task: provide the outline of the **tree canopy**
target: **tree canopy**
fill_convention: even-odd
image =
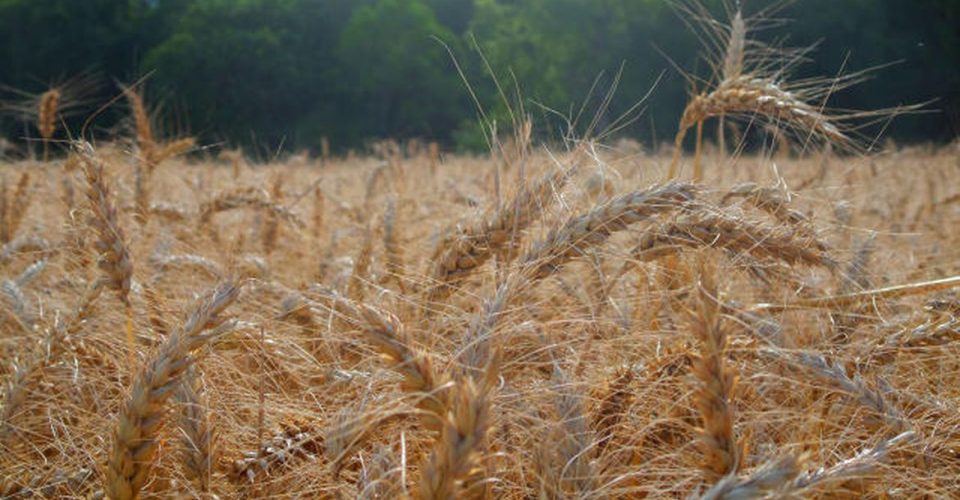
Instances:
[[[688,23],[666,0],[191,0],[0,0],[0,84],[34,93],[78,73],[97,73],[102,84],[92,102],[103,103],[118,92],[114,80],[128,83],[148,74],[149,95],[175,117],[176,127],[211,142],[316,148],[325,136],[338,148],[354,147],[376,137],[421,137],[454,146],[476,144],[477,109],[451,57],[451,53],[489,116],[505,118],[504,95],[549,124],[559,115],[574,116],[583,104],[591,113],[620,74],[606,121],[629,109],[659,81],[640,118],[619,132],[643,141],[659,141],[673,132],[690,89],[678,69],[707,78],[709,72],[700,55],[702,47]],[[897,140],[952,140],[960,128],[960,4],[952,0],[805,0],[794,2],[776,15],[790,20],[758,35],[794,46],[819,45],[800,76],[829,76],[894,62],[865,84],[830,97],[832,107],[874,109],[935,99],[928,114],[901,117],[885,128]],[[24,128],[9,116],[0,117],[4,136],[23,138]],[[102,116],[98,130],[108,130],[120,112]],[[722,0],[703,0],[708,7],[722,16]],[[748,11],[771,3],[743,2]]]

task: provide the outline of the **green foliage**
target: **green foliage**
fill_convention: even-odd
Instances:
[[[255,123],[262,140],[273,142],[282,139],[292,121],[298,119],[310,84],[317,83],[316,66],[303,64],[297,45],[305,42],[294,23],[299,6],[297,0],[198,0],[188,8],[174,32],[163,42],[148,53],[144,66],[155,71],[157,83],[172,89],[191,111],[193,126],[216,131],[231,137],[244,136]]]
[[[426,137],[471,150],[486,148],[477,110],[448,53],[449,46],[487,115],[506,134],[511,118],[507,106],[531,114],[553,139],[566,132],[569,118],[581,134],[622,66],[619,86],[606,115],[597,124],[601,132],[648,92],[660,74],[664,75],[640,119],[622,132],[655,143],[672,134],[690,89],[672,64],[705,78],[709,73],[699,56],[701,43],[665,0],[0,0],[0,83],[31,92],[42,92],[46,84],[80,72],[98,71],[103,77],[98,102],[105,102],[117,92],[110,80],[132,81],[148,73],[154,94],[168,96],[168,109],[180,111],[179,121],[204,140],[251,143],[268,148],[318,147],[321,136],[328,136],[337,148],[354,147],[373,137]],[[831,97],[831,106],[870,109],[937,98],[936,113],[897,120],[887,131],[899,138],[953,138],[957,135],[960,112],[960,8],[955,0],[807,0],[793,3],[781,16],[795,20],[761,35],[772,41],[788,34],[791,46],[821,42],[806,75],[830,75],[900,60],[900,64],[860,87]],[[97,130],[105,130],[123,111],[103,114]],[[709,0],[711,11],[723,13],[723,0]],[[21,129],[11,124],[1,131],[12,137]],[[494,74],[489,75],[482,53]]]
[[[449,137],[448,132],[452,126],[451,118],[457,116],[452,112],[465,98],[459,88],[456,74],[440,41],[453,41],[455,36],[438,23],[431,9],[418,0],[381,0],[376,3],[356,10],[340,37],[338,52],[343,77],[350,82],[349,97],[356,105],[357,114],[369,120],[368,133],[374,136],[416,136]]]

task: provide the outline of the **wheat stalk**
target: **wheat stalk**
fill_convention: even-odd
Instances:
[[[776,312],[796,309],[825,309],[845,307],[865,301],[881,299],[891,299],[905,296],[928,293],[960,287],[960,276],[951,276],[951,277],[887,287],[831,296],[800,299],[782,304],[763,303],[754,305],[750,310],[755,311]]]

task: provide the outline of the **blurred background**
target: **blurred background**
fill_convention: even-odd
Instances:
[[[438,140],[447,150],[476,151],[485,149],[476,107],[454,63],[452,53],[489,117],[507,125],[508,115],[482,55],[511,101],[520,102],[533,117],[541,138],[555,139],[565,133],[563,116],[574,116],[582,106],[592,116],[622,67],[619,83],[603,128],[653,89],[641,115],[618,134],[648,144],[659,144],[673,135],[690,89],[678,68],[708,79],[709,73],[697,35],[665,0],[0,0],[0,80],[7,111],[15,110],[25,97],[83,74],[87,77],[70,125],[74,127],[119,92],[117,83],[132,83],[146,75],[147,101],[159,105],[166,133],[195,135],[205,143],[223,143],[256,151],[319,149],[323,137],[339,152],[378,138]],[[896,118],[883,133],[899,142],[950,141],[960,132],[960,3],[956,0],[797,0],[776,15],[790,21],[756,34],[764,40],[792,47],[819,43],[810,63],[800,66],[798,76],[831,76],[897,61],[860,86],[835,94],[828,104],[838,108],[875,109],[936,99],[928,108],[932,113]],[[116,132],[126,114],[121,102],[94,120],[92,132],[105,137]],[[13,112],[0,114],[0,134],[15,142],[34,135]],[[723,20],[725,16],[721,0],[703,2]],[[770,3],[745,1],[746,14]]]

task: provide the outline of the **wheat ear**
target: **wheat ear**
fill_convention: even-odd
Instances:
[[[689,247],[693,248],[716,247],[735,253],[748,254],[758,258],[779,260],[788,264],[818,266],[833,270],[837,267],[836,261],[829,256],[827,245],[813,237],[790,226],[782,225],[778,226],[756,223],[739,216],[735,213],[703,205],[671,222],[649,229],[640,238],[640,243],[630,252],[637,261],[649,261],[675,252],[677,247]]]
[[[134,87],[122,87],[122,91],[126,97],[134,118],[137,143],[141,152],[143,162],[147,165],[148,170],[152,172],[153,168],[152,161],[155,157],[158,146],[154,136],[151,120],[142,96]]]
[[[459,487],[477,465],[479,454],[490,426],[490,412],[492,404],[491,388],[483,382],[477,383],[471,378],[466,378],[456,384],[453,395],[450,399],[450,410],[444,412],[440,438],[433,452],[424,467],[420,484],[419,498],[426,499],[448,500],[458,498]]]
[[[523,188],[509,201],[503,204],[476,224],[451,232],[439,245],[431,260],[433,267],[431,274],[434,285],[426,292],[431,301],[441,300],[455,291],[458,284],[474,272],[492,257],[499,254],[511,257],[520,238],[519,233],[536,220],[552,198],[553,194],[561,189],[575,171],[573,167],[549,173],[532,185]]]
[[[800,463],[795,457],[787,456],[765,464],[745,477],[740,477],[729,475],[719,481],[702,496],[700,500],[742,500],[754,498],[767,498],[769,493],[784,489],[800,472]]]
[[[871,472],[881,463],[885,460],[893,448],[909,443],[917,439],[917,433],[913,431],[907,431],[883,441],[874,447],[866,449],[854,456],[844,460],[828,468],[822,468],[799,475],[786,485],[783,491],[784,494],[798,492],[817,485],[833,481],[861,477]]]
[[[57,117],[62,97],[62,92],[57,88],[52,88],[40,95],[37,112],[37,127],[44,144],[44,154],[43,159],[45,163],[49,158],[49,141],[52,139],[57,127]]]
[[[234,326],[232,321],[227,321],[220,315],[239,295],[240,288],[233,283],[228,282],[220,285],[197,305],[181,328],[173,332],[160,347],[157,353],[134,380],[130,398],[122,409],[113,432],[113,445],[107,468],[105,488],[107,495],[114,500],[124,500],[136,498],[145,483],[159,445],[158,438],[164,419],[164,405],[180,384],[184,373],[196,359],[196,351],[217,337],[227,332]]]
[[[423,420],[427,427],[437,428],[445,412],[446,386],[444,379],[436,370],[429,355],[414,348],[406,334],[403,325],[397,317],[383,310],[364,304],[358,304],[335,296],[335,307],[342,307],[351,318],[360,325],[369,340],[391,364],[393,369],[403,376],[402,391],[418,394],[417,407],[424,411]]]
[[[201,224],[208,224],[214,214],[244,207],[248,207],[259,210],[277,217],[299,230],[305,228],[304,224],[297,215],[285,207],[274,202],[261,190],[254,188],[243,188],[238,190],[219,195],[212,200],[201,205],[199,212],[199,219]]]
[[[404,269],[404,259],[403,250],[400,244],[397,228],[396,200],[393,198],[389,198],[383,217],[383,243],[386,256],[386,266],[387,278],[395,281],[402,295],[406,292]]]
[[[201,492],[208,493],[217,456],[216,437],[215,429],[210,421],[206,405],[196,387],[197,383],[196,375],[191,368],[181,382],[176,395],[176,399],[181,406],[180,424],[182,452],[182,456],[185,472],[188,478],[195,481]]]
[[[134,370],[136,349],[133,334],[133,316],[132,305],[129,297],[133,273],[133,264],[119,221],[117,211],[111,199],[110,192],[103,175],[104,166],[96,156],[93,147],[89,142],[74,142],[74,148],[80,157],[87,182],[87,198],[93,215],[88,221],[98,235],[94,247],[100,255],[97,265],[103,272],[101,279],[106,286],[116,292],[126,311],[126,334],[130,369]]]
[[[701,447],[704,454],[703,468],[710,483],[716,482],[725,475],[736,471],[741,462],[740,451],[734,431],[734,415],[733,400],[736,383],[736,376],[732,369],[726,365],[725,359],[727,342],[726,332],[721,322],[722,311],[712,270],[704,263],[702,267],[696,313],[692,317],[691,328],[700,345],[700,353],[694,359],[692,366],[693,374],[701,382],[695,393],[695,401],[701,415],[702,427],[700,431]]]
[[[0,199],[0,240],[5,243],[12,241],[29,207],[31,199],[30,192],[30,183],[31,177],[29,171],[24,171],[20,176],[15,190],[11,199],[8,198],[5,182],[2,187],[2,199]]]
[[[634,377],[634,371],[629,367],[623,367],[616,373],[598,407],[594,419],[594,426],[598,438],[597,455],[601,455],[609,446],[615,435],[617,428],[624,416],[625,412],[633,399],[634,393],[629,389]]]
[[[670,183],[665,185],[631,193],[614,198],[582,215],[576,216],[553,228],[544,239],[534,244],[531,248],[520,260],[521,272],[532,280],[540,280],[554,273],[571,260],[582,254],[587,249],[601,245],[613,234],[654,215],[676,209],[694,199],[694,189],[691,185],[675,183]]]
[[[772,354],[793,364],[805,368],[807,372],[811,373],[824,380],[838,389],[856,398],[859,403],[875,412],[889,428],[898,433],[905,431],[910,427],[910,422],[902,412],[888,401],[881,392],[870,387],[866,381],[858,374],[851,377],[842,366],[830,361],[822,355],[802,352],[795,355],[790,355],[778,349],[772,348],[765,348],[761,352],[768,354]]]

